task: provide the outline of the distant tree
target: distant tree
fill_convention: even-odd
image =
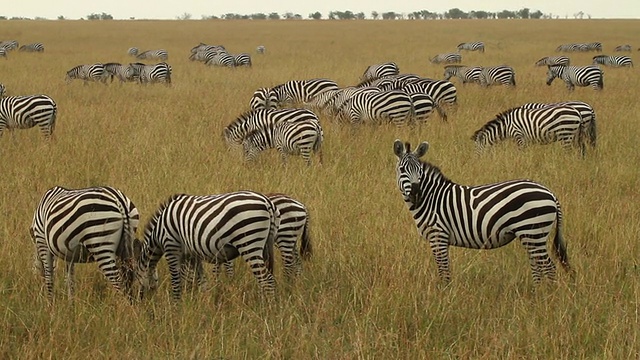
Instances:
[[[0,16],[0,20],[7,20],[7,17],[5,16]]]
[[[45,20],[49,20],[46,18],[37,16],[37,17],[34,18],[34,20],[40,21]]]
[[[186,13],[186,12],[181,15],[179,15],[175,18],[178,20],[191,20],[192,16],[190,13]]]
[[[421,10],[420,12],[422,19],[428,20],[426,19],[437,19],[438,17],[438,15],[436,13],[428,11],[429,10]]]
[[[500,19],[506,19],[515,18],[516,16],[515,11],[503,10],[497,14],[497,17]]]
[[[267,15],[263,13],[258,13],[256,14],[252,14],[250,17],[251,19],[256,20],[265,20],[267,19]]]
[[[335,20],[336,18],[337,17],[335,12],[334,11],[330,11],[328,15],[328,19],[331,20]]]
[[[59,15],[57,18],[57,20],[65,20],[65,17],[63,15]]]
[[[519,10],[518,10],[517,14],[519,18],[526,19],[528,19],[530,16],[530,9],[526,8],[524,8]]]
[[[91,14],[86,16],[87,20],[98,20],[100,19],[100,15],[93,13]]]
[[[543,13],[539,10],[537,10],[529,14],[531,19],[539,19],[543,17]]]
[[[316,12],[309,14],[309,17],[310,19],[319,20],[322,18],[322,14],[321,13],[316,11]]]
[[[395,20],[397,16],[395,12],[386,12],[382,14],[382,19],[387,20]]]
[[[445,18],[452,19],[463,19],[468,18],[468,14],[458,8],[453,8],[448,10],[445,14]]]
[[[100,14],[100,20],[113,20],[113,16],[109,14],[103,12],[103,13]]]
[[[278,13],[274,12],[273,12],[268,15],[268,19],[273,20],[278,20],[280,19],[280,15]]]
[[[292,12],[287,12],[283,14],[282,13],[281,18],[283,18],[287,20],[293,19],[294,15]]]
[[[372,11],[371,14],[371,18],[372,16],[373,20],[377,20],[379,16],[379,13],[376,11]]]
[[[364,20],[365,18],[365,14],[362,12],[360,12],[355,14],[356,19],[360,20]]]

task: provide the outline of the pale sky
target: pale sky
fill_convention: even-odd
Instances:
[[[276,12],[282,14],[289,12],[300,15],[306,19],[310,13],[319,11],[325,19],[330,11],[351,11],[355,13],[363,12],[368,19],[372,11],[380,13],[391,11],[402,13],[423,10],[439,13],[443,13],[452,8],[458,8],[463,11],[480,10],[495,12],[503,10],[518,10],[526,7],[533,11],[539,10],[546,14],[551,13],[564,18],[567,14],[571,19],[575,13],[582,11],[585,15],[590,14],[592,18],[629,18],[640,19],[640,0],[616,0],[612,2],[595,0],[495,0],[479,1],[465,0],[420,2],[413,0],[323,0],[317,1],[283,0],[238,0],[234,1],[174,0],[108,0],[99,2],[83,0],[4,0],[6,6],[0,7],[0,16],[56,19],[60,14],[68,19],[78,19],[92,13],[109,13],[116,19],[126,19],[133,17],[140,19],[173,19],[185,13],[191,14],[194,20],[201,19],[202,15],[220,15],[230,13],[245,15]]]

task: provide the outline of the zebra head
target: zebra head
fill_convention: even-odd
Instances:
[[[563,65],[549,65],[548,67],[546,85],[551,85],[554,79],[560,77],[565,66]]]
[[[133,271],[131,282],[131,292],[133,292],[134,280],[139,284],[138,291],[138,298],[143,299],[145,294],[150,294],[156,291],[159,285],[159,281],[157,268],[150,269],[149,264],[149,245],[147,241],[143,242],[134,238],[133,245],[134,258],[138,262]],[[145,231],[145,238],[146,236],[146,229]]]
[[[428,150],[429,146],[428,142],[423,142],[412,152],[410,148],[411,146],[409,142],[403,143],[399,140],[395,140],[394,145],[394,153],[399,158],[396,166],[397,182],[398,186],[405,199],[414,204],[419,204],[422,200],[422,193],[420,188],[424,173],[424,167],[420,159]]]

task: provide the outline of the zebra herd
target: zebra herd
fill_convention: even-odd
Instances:
[[[302,259],[308,259],[313,252],[309,233],[309,214],[303,203],[283,194],[263,194],[251,191],[242,191],[204,196],[175,194],[162,203],[144,227],[144,236],[141,241],[135,238],[140,216],[137,208],[131,200],[119,190],[108,186],[79,189],[68,189],[57,186],[46,191],[37,205],[30,228],[30,235],[35,245],[34,270],[43,278],[48,300],[53,300],[54,269],[57,259],[64,259],[69,297],[73,296],[73,270],[76,263],[96,263],[113,288],[134,300],[134,285],[138,284],[138,297],[153,293],[158,286],[157,264],[163,256],[167,259],[171,280],[172,298],[180,300],[183,280],[203,284],[202,261],[215,264],[214,275],[222,264],[226,266],[230,275],[234,272],[230,262],[237,257],[244,258],[265,296],[272,297],[275,291],[275,280],[273,275],[274,245],[279,249],[284,263],[285,274],[289,279],[301,273],[302,266],[297,247],[298,237],[301,243],[300,252]]]
[[[229,54],[224,46],[220,45],[209,45],[202,42],[192,48],[189,60],[203,62],[206,66],[223,67],[251,67],[252,63],[251,56],[247,53]],[[256,51],[260,54],[264,54],[264,46],[259,46]]]
[[[110,79],[112,83],[115,78],[119,79],[121,83],[134,81],[141,84],[154,83],[160,83],[171,84],[171,75],[172,69],[170,65],[165,62],[155,64],[147,65],[143,63],[131,63],[127,65],[123,65],[119,63],[100,63],[79,65],[67,71],[65,81],[69,84],[73,79],[82,80],[85,85],[90,81],[106,84],[107,80]]]
[[[10,51],[17,50],[20,52],[44,52],[44,45],[38,42],[36,43],[27,44],[20,46],[18,40],[4,40],[0,42],[0,57],[5,57],[3,58],[8,59],[8,54]]]

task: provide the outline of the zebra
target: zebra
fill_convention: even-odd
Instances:
[[[4,48],[7,52],[10,51],[17,49],[18,49],[19,45],[19,42],[15,40],[9,40],[5,41],[1,41],[0,44],[0,48]]]
[[[480,72],[482,71],[482,67],[470,67],[462,65],[448,65],[444,67],[444,80],[450,80],[453,76],[457,77],[461,81],[463,85],[469,83],[480,83]]]
[[[633,67],[633,63],[630,57],[626,56],[616,56],[598,55],[593,57],[593,65],[602,65],[612,67]]]
[[[361,81],[374,80],[385,77],[399,75],[399,69],[398,65],[394,62],[387,62],[385,63],[368,66],[365,71],[361,77]]]
[[[491,85],[504,85],[508,87],[516,87],[515,74],[514,69],[509,66],[505,65],[499,65],[501,66],[487,67],[483,67],[479,75],[479,82],[482,87],[487,87]]]
[[[4,57],[6,61],[7,59],[8,61],[7,50],[5,48],[1,47],[0,48],[0,57]]]
[[[616,47],[615,47],[614,51],[617,52],[631,52],[632,50],[632,49],[631,45],[627,44],[625,45],[620,45]]]
[[[245,158],[248,161],[254,161],[258,153],[270,148],[275,148],[280,152],[283,162],[285,162],[287,155],[301,155],[308,167],[311,165],[311,152],[318,154],[320,164],[322,164],[322,155],[321,148],[323,140],[323,131],[318,120],[313,119],[305,121],[285,121],[277,123],[272,127],[266,127],[249,132],[244,138],[242,143],[244,148]]]
[[[36,249],[34,268],[44,279],[46,289],[49,300],[53,300],[53,282],[56,257],[66,260],[66,274],[69,298],[73,296],[73,275],[75,263],[97,262],[101,271],[115,289],[123,292],[131,298],[132,282],[134,278],[134,256],[133,251],[136,233],[139,221],[139,213],[133,202],[119,190],[109,186],[78,189],[69,189],[57,186],[46,191],[36,208],[30,228],[30,233]]]
[[[246,261],[264,294],[273,298],[275,291],[275,281],[272,274],[274,258],[273,253],[273,246],[280,223],[280,215],[278,210],[270,199],[262,194],[250,191],[239,191],[222,194],[201,196],[182,194],[173,195],[160,206],[146,225],[136,268],[136,277],[142,286],[142,294],[154,289],[156,280],[152,278],[160,259],[164,255],[167,261],[171,278],[172,298],[177,301],[181,298],[181,263],[190,259],[202,260],[216,264],[226,262],[240,256]]]
[[[602,43],[598,42],[595,42],[591,43],[585,44],[587,48],[587,51],[591,51],[602,52],[603,48],[603,47]]]
[[[332,111],[335,98],[344,92],[345,88],[339,88],[337,89],[327,90],[320,93],[311,98],[308,103],[305,103],[303,107],[311,109],[314,111],[319,111],[324,114],[328,114]]]
[[[477,41],[479,42],[462,43],[458,44],[457,49],[459,51],[463,50],[472,51],[478,51],[484,53],[485,51],[485,44],[482,42]]]
[[[163,61],[167,61],[168,59],[168,53],[166,50],[162,49],[158,49],[156,50],[148,50],[141,53],[138,53],[134,56],[138,59],[144,60],[145,59],[149,60],[152,59],[157,59]]]
[[[570,60],[568,57],[564,56],[555,56],[551,57],[547,56],[549,57],[544,57],[539,60],[535,63],[535,66],[541,66],[558,65],[562,65],[569,66],[570,64]]]
[[[309,213],[305,205],[301,202],[287,195],[278,193],[265,194],[273,203],[280,213],[280,226],[274,243],[280,252],[284,265],[284,273],[286,278],[291,279],[302,274],[302,260],[309,260],[313,253],[313,249],[311,239],[309,232]],[[195,261],[182,262],[182,274],[184,279],[191,283],[201,285],[203,282],[202,275],[201,262]],[[228,277],[234,277],[234,268],[232,260],[219,265],[225,267]],[[300,248],[298,254],[297,245],[298,238],[300,241]],[[219,267],[214,273],[219,273]]]
[[[13,96],[0,98],[0,137],[5,129],[11,130],[14,129],[26,129],[38,126],[45,139],[50,139],[54,131],[57,112],[57,106],[54,100],[46,95],[33,95],[29,96]]]
[[[603,72],[598,66],[586,66],[580,67],[574,66],[552,65],[548,66],[547,79],[546,84],[550,86],[555,78],[561,78],[565,83],[568,90],[573,91],[576,85],[581,87],[592,86],[594,90],[603,90]]]
[[[584,52],[589,51],[587,44],[573,43],[569,43],[571,44],[564,44],[560,45],[556,48],[556,52]]]
[[[6,88],[4,84],[0,83],[0,98],[2,98],[6,96]]]
[[[573,146],[579,147],[582,156],[584,157],[585,151],[583,122],[581,113],[572,106],[561,105],[530,109],[520,107],[507,110],[499,114],[476,131],[471,138],[476,143],[476,153],[480,154],[485,147],[507,139],[514,139],[519,147],[523,148],[527,143],[547,144],[558,141],[567,151]]]
[[[164,62],[152,65],[145,65],[141,66],[138,64],[130,64],[130,66],[136,67],[139,69],[133,74],[138,76],[138,82],[142,84],[163,82],[167,85],[171,85],[171,75],[172,69],[170,65]]]
[[[564,269],[573,275],[568,259],[566,243],[563,237],[563,217],[559,200],[547,187],[529,180],[514,180],[478,186],[467,186],[458,184],[448,179],[437,166],[419,159],[426,154],[429,147],[428,142],[423,142],[412,152],[410,143],[395,140],[393,147],[397,158],[396,171],[397,185],[414,220],[419,234],[428,241],[436,263],[439,277],[447,284],[451,278],[449,263],[449,246],[454,246],[475,249],[494,249],[507,245],[517,237],[527,250],[534,283],[539,283],[543,275],[553,281],[556,276],[556,267],[547,250],[547,241],[555,227],[555,235],[552,242],[554,251]]]
[[[117,77],[121,82],[134,81],[136,73],[135,69],[131,66],[127,65],[123,65],[119,63],[104,63],[105,69],[108,74],[108,76],[113,83],[114,77]]]
[[[315,78],[317,79],[297,80],[288,81],[282,84],[277,85],[270,89],[274,94],[279,108],[287,104],[306,103],[315,96],[325,91],[338,89],[338,86],[336,82],[332,80],[321,78]]]
[[[127,54],[133,57],[136,57],[138,55],[139,51],[140,50],[136,47],[132,47],[128,49]]]
[[[23,52],[44,52],[44,45],[41,43],[32,43],[34,44],[21,45],[18,51]]]
[[[234,56],[227,53],[216,53],[216,54],[209,58],[205,61],[205,65],[210,66],[233,67],[235,66],[235,60]]]
[[[78,79],[82,80],[85,85],[90,81],[97,81],[106,84],[106,80],[109,75],[105,70],[105,66],[101,63],[95,63],[97,64],[85,65],[79,65],[66,72],[66,77],[65,82],[70,83],[74,79]]]
[[[251,132],[267,128],[274,128],[277,123],[284,122],[292,122],[292,123],[309,121],[310,122],[319,122],[318,116],[311,111],[306,109],[282,109],[274,110],[262,109],[249,111],[242,114],[223,129],[223,136],[227,144],[231,147],[235,147],[241,145],[245,137]]]
[[[396,75],[391,75],[379,78],[373,79],[367,79],[362,81],[353,87],[369,87],[376,86],[382,89],[386,90],[390,90],[401,86],[408,83],[423,79],[423,78],[417,75],[413,74],[400,74]]]
[[[255,91],[250,100],[250,109],[253,110],[270,109],[274,110],[277,108],[278,100],[275,93],[270,91],[270,89],[266,88],[260,88]]]
[[[415,117],[415,110],[413,104],[413,100],[407,92],[400,90],[393,90],[377,93],[355,93],[341,108],[337,115],[337,119],[343,121],[349,120],[351,124],[359,124],[367,120],[376,123],[391,122],[398,126],[408,123]]]
[[[527,103],[520,106],[521,108],[530,109],[536,109],[551,106],[571,106],[579,112],[582,119],[582,123],[581,127],[585,132],[588,137],[589,145],[595,149],[597,140],[597,130],[596,115],[594,109],[590,104],[581,101],[577,101],[567,101],[556,103]]]
[[[259,54],[265,54],[265,46],[261,45],[260,45],[256,47],[256,53]]]
[[[340,113],[341,109],[346,102],[353,97],[356,93],[379,93],[383,91],[379,87],[375,86],[371,86],[369,87],[347,87],[342,89],[336,90],[340,92],[334,94],[329,101],[326,108],[325,107],[325,112],[330,116],[335,116]],[[316,97],[320,96],[328,92],[334,90],[329,90],[320,94]]]
[[[444,53],[446,54],[440,54],[436,55],[432,58],[429,58],[429,61],[434,64],[442,64],[440,63],[448,64],[452,64],[461,63],[462,59],[462,55],[458,53]]]
[[[249,54],[245,53],[241,53],[239,54],[233,55],[234,62],[234,66],[238,67],[242,66],[246,66],[251,67],[252,65],[251,57]]]
[[[443,121],[448,121],[448,116],[445,109],[445,105],[453,106],[457,105],[457,89],[454,84],[446,80],[419,79],[410,83],[410,86],[420,87],[424,93],[430,95],[434,101],[434,105],[439,115]]]

